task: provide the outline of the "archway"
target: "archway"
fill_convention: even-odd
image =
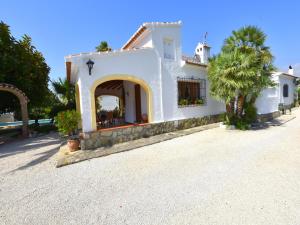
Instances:
[[[108,87],[114,90],[117,86],[118,88],[121,83],[131,83],[132,87],[131,91],[138,93],[144,93],[144,101],[141,103],[145,105],[144,110],[147,117],[147,122],[152,122],[152,93],[151,89],[145,81],[136,77],[127,75],[110,75],[112,76],[107,76],[96,81],[94,83],[90,90],[92,107],[92,122],[93,130],[97,130],[96,108],[95,99],[97,88],[103,84]],[[137,99],[135,98],[135,109],[134,115],[136,122],[140,122],[137,118],[143,116],[143,112],[138,110],[140,108],[144,108],[140,106],[136,107],[137,103]],[[126,91],[122,95],[114,94],[123,99],[122,103],[126,106],[125,107],[129,105],[129,102],[125,98],[132,95]],[[105,94],[111,94],[110,92]],[[141,98],[141,96],[138,97]]]
[[[20,90],[15,86],[10,84],[2,83],[0,83],[0,91],[4,91],[9,92],[13,94],[18,97],[19,101],[20,101],[22,118],[23,123],[22,128],[22,133],[23,137],[28,137],[28,112],[27,105],[29,101],[29,100],[25,94],[25,93]]]

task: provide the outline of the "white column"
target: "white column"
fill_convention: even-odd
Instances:
[[[85,85],[82,85],[80,82],[79,84],[80,101],[81,105],[80,106],[81,110],[82,126],[82,130],[83,132],[87,132],[94,131],[92,123],[92,107],[91,96],[89,88],[84,88]]]

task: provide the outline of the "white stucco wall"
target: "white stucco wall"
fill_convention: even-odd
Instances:
[[[294,101],[295,84],[293,82],[293,77],[285,75],[280,73],[275,73],[277,74],[273,74],[272,80],[275,82],[276,86],[271,88],[267,88],[263,90],[258,98],[257,97],[256,103],[257,113],[260,114],[265,114],[274,112],[278,111],[278,106],[281,102],[285,105],[291,105]],[[283,85],[288,83],[289,87],[289,94],[287,98],[283,96]]]
[[[183,67],[169,67],[165,66],[163,71],[164,71],[162,78],[163,82],[163,96],[164,118],[166,120],[175,120],[188,118],[199,117],[210,115],[213,115],[225,112],[225,104],[217,101],[210,96],[209,91],[209,83],[207,79],[207,72],[205,68],[197,66],[191,65],[186,65]],[[182,78],[184,77],[189,78],[202,79],[206,80],[206,104],[201,106],[185,107],[178,107],[178,95],[177,76]]]
[[[206,68],[198,66],[192,65],[188,65],[182,66],[182,54],[181,31],[181,24],[176,26],[164,27],[157,27],[153,30],[152,35],[153,41],[153,45],[161,58],[162,63],[161,67],[162,75],[162,91],[163,95],[162,98],[163,104],[164,120],[174,120],[212,115],[221,113],[225,111],[225,105],[211,98],[209,94],[209,83],[207,79],[207,73]],[[177,83],[177,77],[181,77],[192,78],[190,77],[205,79],[206,81],[206,88],[207,104],[202,106],[188,107],[178,107],[178,101],[177,94],[178,90]],[[164,51],[163,40],[165,39],[169,39],[173,40],[174,44],[175,52],[175,60],[164,59]]]
[[[294,78],[289,76],[288,76],[283,75],[279,77],[280,87],[280,91],[281,95],[280,96],[280,102],[284,104],[285,105],[290,105],[294,102],[295,84],[293,82]],[[283,88],[284,84],[287,84],[289,88],[288,89],[288,97],[283,97]]]
[[[134,83],[126,81],[124,81],[125,100],[125,121],[130,123],[134,123],[136,120],[135,102],[135,90]]]
[[[73,55],[65,58],[67,62],[72,62],[72,69],[71,81],[79,85],[82,119],[82,127],[84,132],[93,131],[94,127],[92,119],[92,97],[91,89],[97,80],[112,76],[118,75],[119,80],[121,75],[126,80],[128,76],[134,77],[142,80],[150,87],[152,95],[152,122],[158,122],[204,116],[217,114],[225,111],[225,105],[212,99],[209,95],[209,84],[207,80],[206,84],[206,88],[207,104],[203,106],[193,107],[179,108],[177,98],[177,77],[200,78],[208,80],[205,67],[186,65],[182,66],[181,31],[181,23],[169,26],[151,26],[147,29],[151,32],[145,35],[132,46],[133,49],[124,51],[105,53],[93,53]],[[135,122],[135,116],[134,88],[126,87],[133,92],[132,98],[126,98],[126,120],[129,122]],[[174,46],[175,56],[174,60],[164,59],[164,48],[163,43],[164,39],[173,40]],[[147,107],[146,94],[141,88],[142,113],[148,113]],[[95,62],[91,77],[88,73],[88,69],[86,62],[90,59]],[[141,47],[142,49],[132,50]]]
[[[259,97],[257,98],[256,103],[257,113],[260,114],[265,114],[274,112],[278,111],[279,100],[280,98],[280,94],[278,84],[277,86],[272,88],[268,88],[262,91]]]
[[[162,101],[161,102],[162,95],[161,91],[160,66],[160,62],[154,49],[141,49],[137,50],[106,53],[100,53],[82,54],[66,57],[67,61],[72,62],[72,83],[78,83],[79,88],[81,105],[80,105],[82,117],[82,127],[84,132],[92,131],[94,127],[92,123],[92,108],[91,95],[94,94],[90,91],[93,85],[100,79],[111,77],[118,76],[118,80],[121,77],[127,80],[129,76],[141,80],[149,86],[152,94],[152,117],[154,122],[158,122],[163,121],[162,106],[161,107]],[[88,69],[86,62],[90,59],[95,62],[92,72],[92,76],[88,74]]]

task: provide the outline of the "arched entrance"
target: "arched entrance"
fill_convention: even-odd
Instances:
[[[29,101],[29,100],[25,94],[24,92],[23,92],[13,85],[4,83],[0,83],[0,91],[4,91],[9,92],[13,94],[18,97],[19,101],[20,101],[22,118],[23,123],[22,128],[22,133],[23,137],[28,137],[28,112],[27,105]]]
[[[97,97],[101,95],[110,95],[119,97],[120,101],[120,110],[125,113],[122,118],[120,118],[122,122],[123,119],[125,123],[145,123],[145,117],[147,122],[152,122],[152,93],[150,88],[146,82],[140,79],[133,76],[123,75],[111,75],[113,76],[108,76],[96,81],[93,85],[91,89],[92,115],[92,125],[94,130],[96,130],[98,125],[99,117],[97,117],[96,102]]]

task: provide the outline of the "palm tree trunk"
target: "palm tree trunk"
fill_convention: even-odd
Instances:
[[[226,110],[227,116],[229,121],[227,121],[231,124],[233,122],[232,120],[234,117],[234,113],[235,115],[234,110],[235,101],[236,100],[232,99],[226,104]]]
[[[244,108],[245,96],[241,95],[239,95],[237,101],[237,115],[240,119],[243,113]]]

